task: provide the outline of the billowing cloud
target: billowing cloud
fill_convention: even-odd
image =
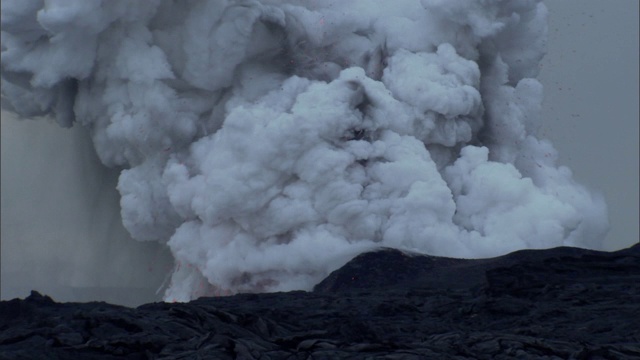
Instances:
[[[2,107],[26,116],[51,114],[65,127],[77,123],[90,129],[98,155],[106,165],[124,168],[119,179],[123,223],[136,240],[166,242],[177,261],[166,300],[187,300],[203,295],[253,291],[307,289],[356,254],[372,247],[388,246],[437,255],[460,257],[488,257],[519,249],[566,245],[598,248],[608,226],[604,200],[573,181],[569,170],[556,164],[557,155],[549,141],[537,138],[543,90],[536,77],[545,50],[547,9],[541,2],[526,0],[400,0],[392,2],[319,0],[259,1],[255,0],[129,1],[74,1],[6,0],[2,2]]]

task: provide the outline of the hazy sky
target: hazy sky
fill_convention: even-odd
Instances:
[[[553,142],[560,155],[561,163],[568,165],[573,171],[576,181],[604,193],[608,203],[611,229],[606,240],[606,249],[616,249],[627,246],[639,240],[639,157],[639,112],[638,108],[639,66],[639,0],[547,0],[546,4],[550,10],[549,45],[548,53],[544,60],[540,79],[545,87],[544,120],[543,131]]]
[[[80,295],[54,291],[56,286],[92,286],[110,289],[98,296],[104,299],[125,281],[130,288],[143,289],[147,300],[162,281],[166,266],[170,266],[168,255],[149,245],[130,240],[119,222],[115,174],[95,165],[96,158],[85,131],[81,129],[63,130],[50,122],[16,122],[2,112],[2,294],[2,299],[25,295],[28,288],[39,287],[60,300],[79,299]],[[639,202],[638,157],[638,84],[638,0],[547,0],[550,11],[550,39],[548,56],[544,59],[540,78],[545,87],[543,136],[551,139],[560,154],[560,161],[574,171],[576,181],[604,194],[607,200],[612,228],[606,241],[606,249],[619,249],[638,241],[638,206]],[[119,299],[110,298],[105,300],[133,304],[121,294]],[[75,271],[78,267],[88,270],[82,273]],[[105,189],[100,195],[95,188]],[[132,254],[145,254],[134,259]],[[27,221],[28,216],[40,219]]]

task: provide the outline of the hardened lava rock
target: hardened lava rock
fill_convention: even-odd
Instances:
[[[284,293],[244,294],[229,297],[203,298],[186,303],[155,303],[129,308],[100,302],[84,303],[59,303],[34,291],[28,298],[0,302],[0,358],[7,359],[427,359],[640,359],[640,334],[636,320],[640,311],[640,245],[627,249],[610,253],[571,248],[521,251],[493,259],[467,260],[420,256],[387,249],[360,255],[318,284],[314,292],[297,291]]]

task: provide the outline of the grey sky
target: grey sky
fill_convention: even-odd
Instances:
[[[544,60],[540,79],[545,86],[545,93],[543,134],[551,139],[559,152],[561,163],[568,165],[573,171],[576,181],[604,193],[608,203],[611,228],[604,248],[616,249],[628,246],[639,239],[639,214],[638,135],[639,131],[638,94],[639,79],[638,70],[639,2],[635,0],[546,0],[550,12],[549,41],[548,54]]]
[[[173,265],[170,255],[155,242],[140,242],[132,240],[122,225],[119,210],[119,195],[116,188],[118,172],[104,167],[99,162],[87,130],[78,126],[65,130],[49,119],[17,121],[3,110],[1,138],[2,157],[0,174],[2,219],[1,234],[1,299],[8,299],[28,295],[30,290],[36,289],[60,301],[83,301],[100,300],[129,305],[141,304],[141,298],[146,301],[161,300],[153,295]]]

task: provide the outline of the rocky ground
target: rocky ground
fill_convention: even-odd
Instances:
[[[389,249],[363,254],[329,276],[311,292],[244,294],[228,297],[204,298],[188,303],[156,303],[129,308],[102,303],[57,303],[35,291],[26,299],[0,302],[0,359],[11,359],[640,359],[640,245],[610,253],[570,248],[519,251],[499,258],[476,260],[465,260],[413,255]]]

